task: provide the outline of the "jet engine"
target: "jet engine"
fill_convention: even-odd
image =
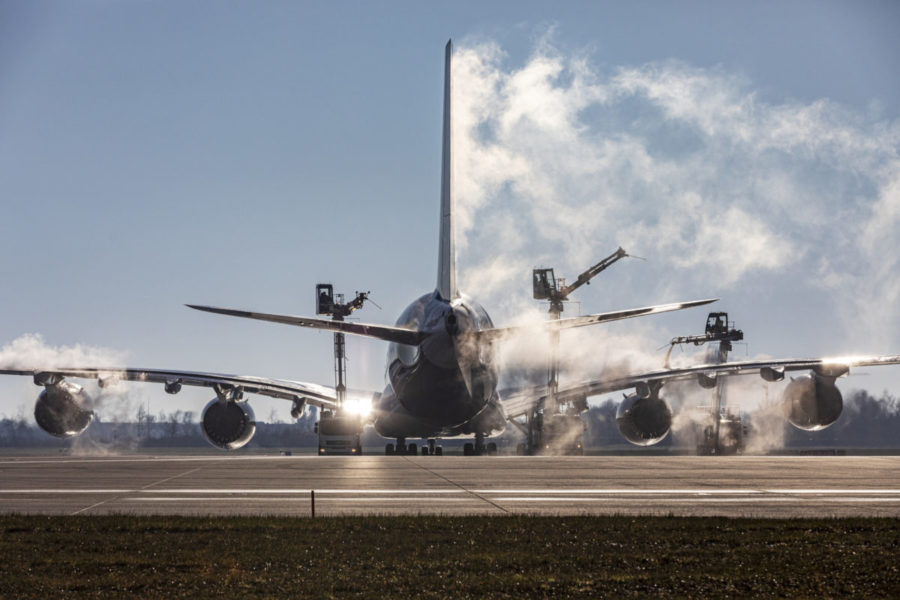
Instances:
[[[672,423],[672,412],[667,402],[658,396],[658,388],[650,393],[642,396],[639,392],[625,397],[618,407],[616,417],[616,424],[622,436],[631,443],[640,446],[648,446],[658,443],[667,435]]]
[[[252,409],[246,402],[224,401],[215,398],[207,404],[202,413],[201,424],[201,429],[204,436],[209,443],[219,448],[227,450],[236,450],[247,444],[254,435],[256,428],[255,416]]]
[[[783,408],[786,419],[797,428],[808,431],[819,431],[834,423],[842,413],[842,396],[835,384],[835,378],[814,374],[798,376],[790,382],[783,393]]]
[[[58,383],[46,385],[36,401],[35,410],[35,420],[41,429],[51,435],[61,438],[67,438],[77,436],[87,429],[94,417],[94,412],[84,407],[90,406],[90,399],[84,392],[82,386],[66,381],[59,381]]]

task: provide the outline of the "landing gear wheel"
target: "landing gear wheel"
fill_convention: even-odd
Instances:
[[[437,446],[436,445],[434,454],[437,456],[442,456],[443,454],[443,450],[442,446]]]
[[[474,455],[481,456],[486,454],[486,448],[484,440],[484,434],[476,434],[475,438]]]
[[[423,456],[427,456],[429,455],[429,451],[428,447],[423,445],[421,449],[421,455]]]
[[[470,456],[474,455],[474,444],[468,442],[464,444],[463,451],[464,456]]]
[[[486,445],[487,454],[491,456],[496,456],[498,452],[498,448],[496,443],[492,442],[491,442]]]
[[[385,455],[391,456],[390,455],[395,455],[395,448],[393,443],[387,443],[385,447]]]
[[[417,454],[417,447],[415,443],[412,443],[408,445],[407,450],[407,454],[412,456],[416,456]]]

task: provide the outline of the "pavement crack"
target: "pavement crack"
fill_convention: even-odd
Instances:
[[[192,474],[202,469],[202,467],[198,467],[182,473],[180,473],[164,479],[150,483],[140,488],[141,490],[145,490],[152,487],[172,480]]]
[[[471,490],[424,465],[411,460],[408,456],[403,456],[403,458],[413,465],[446,482],[479,499],[506,514],[510,514],[510,511],[483,495]]]
[[[88,511],[99,506],[122,499],[130,495],[130,493],[123,494],[119,494],[70,513],[71,516],[77,515]],[[203,467],[198,467],[193,469],[156,481],[150,483],[138,489],[137,491],[142,491],[165,482],[169,481],[192,474],[200,470]]]

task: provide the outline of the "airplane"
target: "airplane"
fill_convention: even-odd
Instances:
[[[389,342],[385,389],[371,394],[371,422],[379,435],[397,440],[384,448],[387,454],[415,453],[415,444],[407,444],[408,439],[428,439],[422,453],[435,454],[434,438],[474,436],[475,444],[467,444],[465,453],[478,455],[497,452],[484,439],[512,424],[527,434],[526,454],[536,453],[543,442],[542,427],[553,418],[547,400],[570,406],[577,413],[587,410],[587,397],[622,390],[632,390],[620,404],[616,423],[624,438],[637,445],[650,445],[663,439],[672,425],[672,412],[660,391],[668,381],[695,379],[709,388],[719,377],[757,373],[766,381],[782,381],[786,372],[800,370],[811,372],[794,379],[785,390],[786,419],[804,429],[825,428],[839,417],[843,401],[834,381],[852,367],[900,364],[900,356],[772,360],[716,363],[633,374],[624,377],[599,375],[593,380],[564,386],[534,385],[498,391],[499,371],[494,352],[495,345],[522,327],[495,327],[486,310],[457,287],[451,121],[451,83],[452,41],[445,48],[439,250],[436,289],[412,301],[392,326],[194,305],[186,306],[206,312],[376,338]],[[0,374],[31,376],[36,385],[44,387],[35,404],[35,421],[46,433],[63,438],[80,435],[95,417],[84,389],[66,378],[97,379],[101,388],[119,380],[161,383],[168,394],[177,394],[185,385],[212,388],[216,394],[201,414],[201,432],[213,446],[232,451],[247,445],[255,431],[255,416],[244,394],[257,394],[292,401],[292,415],[298,418],[307,404],[333,412],[341,409],[337,388],[313,383],[235,375],[159,369],[89,367],[49,368],[31,364],[28,368],[0,369]],[[555,336],[562,330],[701,306],[717,299],[703,299],[550,320],[538,326]]]

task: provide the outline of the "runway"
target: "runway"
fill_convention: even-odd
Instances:
[[[900,517],[900,457],[668,457],[662,456],[524,457],[396,457],[374,456],[348,457],[229,455],[214,456],[0,457],[0,513],[84,515],[120,514],[247,515],[310,516],[315,502],[315,516],[391,514],[493,515],[516,514],[567,515],[592,514],[787,517],[874,516]]]

